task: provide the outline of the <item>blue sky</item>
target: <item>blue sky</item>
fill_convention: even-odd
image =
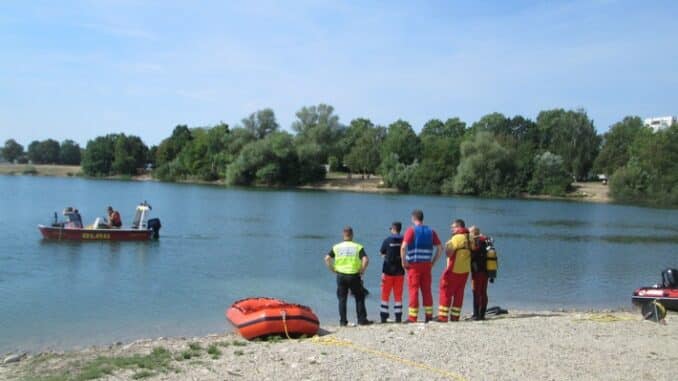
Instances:
[[[325,102],[333,105],[344,124],[357,117],[367,117],[383,126],[401,117],[418,129],[429,119],[458,116],[469,124],[491,111],[534,118],[540,110],[557,107],[586,109],[600,132],[626,115],[648,116],[678,114],[678,22],[678,1],[453,1],[449,2],[248,1],[100,1],[0,1],[0,141],[13,137],[23,144],[50,137],[60,140],[70,138],[84,144],[88,139],[113,131],[139,135],[149,144],[156,144],[178,124],[205,126],[223,121],[235,126],[248,113],[267,106],[274,109],[281,125],[288,130],[299,107]]]

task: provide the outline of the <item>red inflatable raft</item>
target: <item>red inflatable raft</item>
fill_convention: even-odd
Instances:
[[[262,336],[279,335],[299,336],[304,335],[316,335],[319,329],[319,320],[313,311],[308,307],[301,305],[288,303],[279,299],[258,297],[245,299],[235,302],[226,312],[226,317],[234,326],[237,332],[249,340]]]

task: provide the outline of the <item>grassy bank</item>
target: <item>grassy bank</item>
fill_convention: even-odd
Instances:
[[[626,380],[669,380],[675,377],[675,364],[678,359],[678,315],[672,314],[667,317],[667,324],[657,324],[641,320],[640,315],[622,312],[598,313],[524,312],[495,317],[483,322],[395,324],[378,324],[367,327],[324,327],[328,330],[321,336],[307,339],[246,342],[233,334],[223,334],[192,338],[161,338],[67,352],[50,352],[31,354],[21,361],[0,366],[0,380],[64,381],[149,379],[153,380],[220,380],[229,379],[250,380],[273,379],[333,380],[412,379],[445,380],[517,379],[521,380],[566,379]]]
[[[67,177],[74,176],[82,176],[81,166],[57,165],[42,165],[20,164],[12,164],[2,163],[0,166],[0,174],[5,175],[26,175],[49,176]]]

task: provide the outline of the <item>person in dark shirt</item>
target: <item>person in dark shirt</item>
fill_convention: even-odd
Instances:
[[[405,272],[402,263],[400,251],[402,245],[403,237],[401,234],[402,222],[392,222],[390,229],[390,234],[383,242],[381,246],[380,253],[383,258],[381,296],[381,305],[380,314],[382,323],[386,323],[389,316],[389,303],[391,291],[394,297],[394,306],[395,322],[402,322],[402,300],[404,276]]]

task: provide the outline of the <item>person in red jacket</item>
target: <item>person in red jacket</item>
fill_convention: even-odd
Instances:
[[[431,275],[432,266],[436,263],[442,253],[442,245],[435,231],[423,224],[424,216],[422,210],[413,210],[412,215],[413,226],[408,228],[404,235],[401,250],[402,265],[407,271],[409,302],[408,317],[407,322],[417,322],[419,307],[419,293],[421,289],[425,313],[425,321],[430,322],[433,317],[433,301],[431,289],[432,280]]]

